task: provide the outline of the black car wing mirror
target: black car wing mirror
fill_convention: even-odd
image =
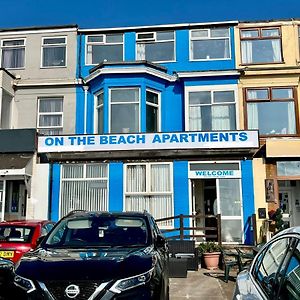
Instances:
[[[162,248],[166,246],[166,238],[163,236],[162,235],[158,235],[156,239],[156,245],[158,248]]]

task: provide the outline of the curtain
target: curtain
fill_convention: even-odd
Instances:
[[[282,60],[281,55],[281,51],[280,40],[276,39],[271,41],[272,45],[273,55],[273,61],[276,62],[280,62]]]
[[[157,164],[153,164],[155,165],[151,165],[151,192],[169,192],[171,191],[170,182],[170,167],[169,165]]]
[[[138,43],[136,44],[137,50],[137,58],[135,59],[140,60],[145,60],[145,44]]]
[[[146,190],[146,166],[144,165],[134,165],[130,166],[131,165],[127,166],[127,187],[126,192],[145,192]]]
[[[286,132],[290,134],[294,134],[296,133],[296,129],[295,114],[295,109],[294,102],[289,102],[288,105],[288,117],[287,115],[288,121],[288,132]]]
[[[213,105],[212,108],[212,130],[230,130],[230,119],[229,106],[227,105]]]
[[[198,130],[202,130],[202,121],[201,110],[201,106],[190,106],[189,109],[189,130],[192,131]]]
[[[259,129],[258,111],[258,105],[255,103],[248,103],[247,106],[248,125],[248,129]]]
[[[242,41],[241,45],[242,47],[241,52],[242,50],[242,63],[246,63],[247,64],[252,62],[253,60],[253,52],[252,41]]]
[[[24,67],[24,65],[25,49],[23,48],[21,49],[6,49],[2,50],[2,56],[3,54],[2,61],[2,67],[7,68],[17,68]]]

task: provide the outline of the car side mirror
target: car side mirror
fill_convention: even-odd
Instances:
[[[156,239],[156,245],[158,248],[162,248],[166,246],[166,240],[164,236],[160,235],[158,235]]]

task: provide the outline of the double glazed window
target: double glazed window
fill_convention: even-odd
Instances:
[[[154,90],[146,89],[144,97],[141,97],[141,89],[137,87],[130,87],[126,88],[109,88],[109,125],[108,129],[109,133],[136,133],[141,131],[146,132],[158,132],[160,129],[160,93]],[[103,89],[95,96],[95,132],[103,135],[105,126],[104,121],[104,112],[105,100]],[[141,105],[141,99],[145,99],[145,105]],[[141,112],[141,107],[145,107],[145,112]]]
[[[81,209],[91,211],[108,211],[107,197],[108,175],[108,165],[103,163],[94,163],[92,164],[66,164],[62,165],[61,182],[60,216],[62,217],[72,210]]]
[[[290,87],[270,88],[250,88],[246,89],[247,117],[248,125],[248,129],[259,129],[260,135],[277,135],[296,134],[296,119],[295,108],[294,89]]]
[[[1,45],[2,58],[1,59],[1,67],[11,69],[24,68],[25,62],[25,39],[17,39],[13,40],[2,40]]]
[[[86,64],[93,65],[98,64],[104,61],[110,62],[114,61],[118,62],[123,61],[123,34],[109,34],[93,35],[87,36],[86,49]]]
[[[229,28],[210,28],[204,29],[191,30],[190,35],[190,41],[191,47],[190,60],[205,60],[226,59],[230,59],[230,43]]]
[[[167,163],[147,163],[143,164],[129,164],[125,166],[126,178],[125,203],[125,211],[142,211],[146,210],[153,215],[155,219],[173,216],[173,196],[172,192],[173,188],[171,164]],[[163,225],[172,225],[172,222],[169,221]]]
[[[136,34],[137,45],[136,43],[136,60],[146,60],[154,62],[160,62],[175,61],[175,35],[174,31],[163,31],[161,32],[139,33]]]
[[[66,65],[66,37],[44,37],[42,43],[42,67],[65,67]]]
[[[62,133],[63,125],[63,97],[42,97],[38,99],[38,122],[37,126],[40,133],[47,135],[58,135]]]
[[[241,29],[240,33],[241,43],[241,47],[242,63],[245,64],[273,63],[278,63],[282,62],[281,36],[280,28],[255,28],[251,29]]]
[[[188,94],[188,125],[187,123],[188,130],[192,131],[229,130],[236,130],[236,118],[235,95],[235,90],[200,90],[198,91],[189,91]]]

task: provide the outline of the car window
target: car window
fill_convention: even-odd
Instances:
[[[41,232],[41,236],[44,236],[48,234],[54,226],[54,224],[52,223],[48,223],[44,225],[43,224]]]
[[[34,232],[34,227],[26,226],[15,226],[8,225],[4,226],[0,226],[0,241],[3,243],[7,242],[12,243],[30,243]]]
[[[300,244],[298,241],[298,244],[294,251],[293,250],[292,256],[286,268],[282,268],[283,277],[282,280],[282,284],[280,290],[279,297],[277,297],[281,300],[289,300],[300,299]]]
[[[148,240],[147,228],[145,220],[142,218],[133,218],[109,216],[93,216],[95,217],[85,218],[67,219],[60,222],[52,232],[45,242],[47,247],[66,247],[115,246],[139,246],[146,245]]]
[[[258,283],[265,294],[272,299],[277,294],[279,287],[278,276],[278,272],[282,267],[284,263],[284,260],[288,253],[291,249],[292,238],[283,238],[273,242],[260,254],[255,263],[253,270],[253,274]]]

